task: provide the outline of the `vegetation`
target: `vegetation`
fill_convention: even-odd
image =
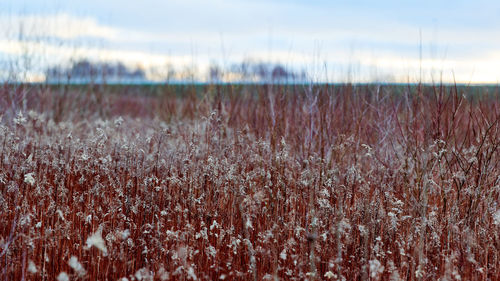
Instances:
[[[497,89],[449,86],[333,85],[216,85],[143,87],[129,86],[82,86],[4,85],[0,94],[0,112],[4,112],[0,130],[0,279],[5,280],[418,280],[496,280],[500,275],[500,97]]]

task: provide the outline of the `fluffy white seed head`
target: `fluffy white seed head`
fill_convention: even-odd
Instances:
[[[493,215],[493,224],[498,225],[500,225],[500,209],[496,211]]]
[[[78,274],[81,276],[85,275],[86,273],[86,271],[80,262],[79,262],[77,257],[75,256],[71,256],[71,257],[68,262],[68,263],[73,270]]]
[[[107,248],[105,242],[102,237],[102,228],[99,228],[98,230],[89,237],[87,238],[86,243],[87,248],[91,248],[93,246],[100,250],[106,257],[107,253]]]
[[[61,272],[57,277],[57,281],[69,281],[69,277],[67,273],[65,272]]]
[[[24,182],[30,185],[34,185],[35,183],[34,173],[32,172],[30,173],[28,173],[24,175]]]
[[[38,272],[38,270],[35,264],[32,260],[29,260],[28,263],[28,270],[27,268],[28,272],[29,272],[34,274]]]

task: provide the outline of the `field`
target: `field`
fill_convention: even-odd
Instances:
[[[451,85],[224,85],[107,86],[99,85],[61,86],[6,84],[0,88],[0,225],[0,280],[405,280],[500,280],[500,93],[497,87],[471,87]]]

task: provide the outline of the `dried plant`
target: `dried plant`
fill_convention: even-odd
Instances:
[[[18,85],[14,88],[5,84],[0,93],[0,108],[4,113],[0,130],[0,280],[419,280],[494,280],[500,276],[500,156],[500,101],[498,92],[491,93],[491,88],[468,88],[455,86],[257,85],[164,86],[153,89],[138,86],[60,87]],[[22,103],[13,91],[22,91],[26,110],[16,105]]]

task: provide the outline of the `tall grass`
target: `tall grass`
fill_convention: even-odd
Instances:
[[[146,95],[133,88],[90,87],[86,88],[4,85],[0,105],[4,114],[0,129],[0,279],[5,280],[274,280],[496,280],[500,274],[500,156],[500,101],[498,93],[484,87],[472,94],[473,89],[450,86],[269,85],[213,85],[179,88],[164,86]]]

